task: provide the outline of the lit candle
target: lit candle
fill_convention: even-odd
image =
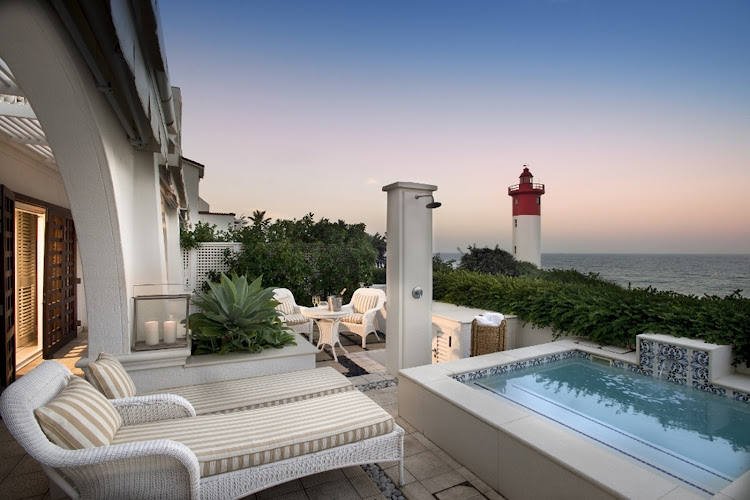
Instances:
[[[159,326],[158,321],[145,321],[145,328],[146,336],[145,343],[147,345],[155,345],[159,343]]]
[[[164,321],[164,343],[176,343],[176,321],[172,320]]]

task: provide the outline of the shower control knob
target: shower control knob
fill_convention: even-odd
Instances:
[[[423,293],[423,291],[421,287],[415,287],[414,289],[413,287],[412,294],[413,298],[418,299],[419,299],[422,297]]]

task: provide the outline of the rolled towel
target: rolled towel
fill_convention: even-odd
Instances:
[[[498,326],[494,324],[485,317],[481,315],[479,315],[474,318],[479,326]]]
[[[499,326],[502,322],[504,318],[504,315],[500,313],[490,312],[486,312],[482,314],[488,321],[492,323],[493,326]]]

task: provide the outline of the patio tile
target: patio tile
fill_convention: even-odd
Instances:
[[[433,450],[436,455],[445,463],[453,469],[461,468],[461,464],[454,459],[447,453],[441,449],[437,449]]]
[[[415,481],[400,488],[405,497],[409,500],[435,500],[435,497],[427,491],[427,489],[420,483]]]
[[[309,500],[308,496],[304,490],[301,490],[290,493],[274,498],[274,500]]]
[[[277,498],[296,491],[302,491],[303,487],[300,481],[296,479],[261,491],[257,493],[257,500],[268,500]]]
[[[3,498],[14,499],[43,495],[49,490],[49,483],[46,475],[42,472],[35,472],[30,474],[16,475],[12,474],[8,477],[0,484],[0,488]]]
[[[41,465],[34,459],[27,455],[23,455],[23,457],[12,471],[13,476],[18,475],[28,474],[34,472],[43,472]]]
[[[307,489],[306,492],[310,500],[361,500],[360,496],[351,484],[345,478],[338,481],[330,482],[311,488]]]
[[[0,483],[4,480],[25,456],[23,455],[17,455],[9,457],[0,459]]]
[[[427,451],[427,448],[418,440],[414,436],[410,434],[405,436],[404,441],[404,456],[409,456],[413,455]]]
[[[346,477],[340,469],[335,469],[313,475],[300,478],[303,488],[308,489],[326,483],[342,480],[346,480]]]
[[[360,476],[348,479],[350,483],[359,495],[363,498],[377,495],[381,493],[380,490],[369,476],[365,475],[364,476]]]
[[[380,381],[385,380],[383,376],[379,374],[366,374],[368,375],[363,375],[363,378],[369,382],[376,382]]]
[[[396,419],[396,424],[403,428],[406,433],[409,434],[413,433],[417,430],[414,427],[402,418],[400,418],[400,417]]]
[[[362,500],[387,500],[385,496],[381,493],[375,496],[369,497],[368,497]]]
[[[457,485],[437,493],[436,492],[435,497],[440,500],[467,500],[483,498],[483,495],[473,487],[468,485]]]
[[[484,492],[483,493],[484,496],[489,500],[506,500],[505,497],[504,497],[495,491],[491,489]]]
[[[452,471],[453,469],[448,465],[439,457],[431,451],[427,451],[404,458],[405,466],[414,477],[419,481]]]
[[[361,476],[365,476],[369,477],[365,471],[361,466],[357,465],[356,466],[352,466],[341,469],[345,476],[350,479]]]
[[[413,434],[415,438],[425,445],[426,449],[433,450],[437,449],[437,446],[420,432],[414,432]]]
[[[472,472],[465,467],[460,467],[455,471],[462,476],[472,484],[476,488],[483,493],[491,489],[492,488],[479,478]]]
[[[437,493],[452,487],[463,483],[467,483],[466,479],[454,470],[450,471],[450,472],[429,478],[421,481],[422,485],[431,493]]]
[[[397,465],[386,468],[383,469],[388,478],[399,488],[399,469],[398,465]],[[404,468],[404,480],[405,484],[409,484],[416,481],[416,479],[409,471]]]

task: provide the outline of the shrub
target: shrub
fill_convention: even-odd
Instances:
[[[281,314],[275,307],[280,303],[274,299],[273,288],[261,288],[261,277],[248,285],[246,277],[233,275],[231,279],[222,273],[220,283],[209,282],[210,292],[196,292],[196,297],[192,302],[202,310],[189,316],[189,321],[194,354],[216,353],[221,354],[234,351],[244,351],[257,352],[266,347],[282,348],[286,345],[296,345],[295,336],[290,334],[280,319]]]
[[[698,297],[648,288],[630,290],[600,279],[595,274],[584,275],[575,271],[540,271],[536,277],[523,276],[511,277],[458,270],[450,272],[437,272],[433,274],[434,299],[460,305],[515,314],[522,320],[540,327],[549,327],[558,335],[582,335],[600,343],[633,347],[636,335],[644,333],[659,333],[702,340],[718,344],[734,344],[735,363],[750,362],[750,299],[742,297],[739,291],[722,298],[715,296]]]

